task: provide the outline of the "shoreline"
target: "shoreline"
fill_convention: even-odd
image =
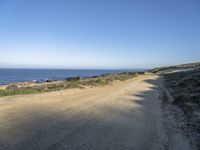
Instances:
[[[68,77],[64,79],[66,80],[47,80],[44,82],[23,82],[13,83],[6,85],[0,85],[0,97],[5,96],[15,95],[34,94],[46,92],[57,91],[65,89],[79,88],[81,89],[89,86],[90,87],[104,86],[109,84],[117,80],[122,81],[124,81],[133,78],[138,75],[140,74],[144,74],[146,72],[121,72],[123,73],[109,74],[102,74],[98,76],[93,76],[86,78],[82,78],[78,76],[74,77]]]
[[[54,80],[55,81],[60,80],[64,80],[69,77],[74,77],[78,76],[81,78],[89,78],[95,76],[100,76],[103,74],[116,74],[124,72],[136,72],[145,71],[145,69],[123,69],[114,70],[116,69],[110,70],[101,70],[95,69],[97,70],[71,69],[1,69],[0,67],[0,85],[5,85],[22,82],[34,82],[41,83]]]
[[[147,70],[145,69],[120,70],[59,70],[51,69],[53,70],[47,69],[49,70],[41,69],[15,69],[17,70],[11,69],[5,70],[0,68],[0,85],[6,85],[14,83],[25,82],[36,82],[40,83],[41,82],[45,82],[49,80],[64,80],[69,77],[75,77],[79,76],[81,78],[90,78],[94,76],[100,76],[106,74],[117,74],[125,72],[142,72]]]
[[[128,72],[114,73],[104,73],[99,75],[87,76],[69,76],[61,79],[57,79],[49,78],[37,80],[38,79],[28,80],[26,81],[12,82],[5,84],[0,83],[0,87],[3,86],[7,86],[12,84],[16,84],[20,85],[21,83],[21,85],[26,84],[35,83],[39,84],[44,83],[56,82],[68,80],[69,82],[69,80],[77,78],[82,79],[88,79],[102,77],[110,75],[114,76],[115,75],[130,74],[130,73],[132,74],[136,73],[137,74],[141,74],[146,72],[145,70],[143,71],[132,71]],[[0,69],[2,69],[1,67]]]

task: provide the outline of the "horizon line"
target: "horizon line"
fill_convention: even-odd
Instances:
[[[72,68],[56,67],[0,67],[0,69],[48,69],[63,70],[141,70],[152,69],[150,68],[141,68],[143,67],[139,68],[138,67],[134,68]]]

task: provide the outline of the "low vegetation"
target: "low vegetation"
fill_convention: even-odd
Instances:
[[[124,73],[118,74],[105,74],[100,76],[96,76],[86,79],[82,79],[79,77],[73,77],[67,78],[63,81],[52,81],[52,82],[48,80],[48,82],[44,84],[43,83],[39,83],[29,86],[29,84],[21,86],[18,85],[20,84],[13,84],[9,85],[4,89],[0,90],[0,96],[20,95],[25,94],[32,94],[45,92],[56,91],[67,89],[76,88],[84,88],[87,86],[93,87],[102,86],[108,85],[114,81],[124,81],[132,78],[138,75],[136,73],[128,72],[130,73],[125,72]]]
[[[185,64],[174,66],[165,67],[161,67],[150,70],[150,72],[160,74],[164,74],[175,70],[177,71],[188,70],[192,70],[190,69],[195,70],[196,70],[200,69],[200,63],[188,63],[190,64]]]
[[[178,71],[173,71],[170,73],[168,68],[164,69],[161,70],[163,71],[159,71],[164,77],[166,86],[170,92],[174,99],[172,103],[176,105],[182,109],[188,119],[188,127],[192,128],[193,130],[197,131],[197,137],[195,134],[196,138],[200,136],[200,63],[195,63],[197,64],[182,65],[177,68],[181,69],[185,69],[186,70]],[[198,146],[200,149],[200,143],[198,139],[197,144],[198,142]]]
[[[169,88],[174,98],[174,102],[173,103],[181,106],[184,105],[188,105],[187,109],[188,107],[189,108],[192,102],[193,105],[191,106],[199,107],[200,109],[200,69],[196,70],[172,73],[168,74],[164,74],[165,79],[167,87]],[[183,108],[185,108],[184,106]],[[187,111],[189,110],[185,110]]]

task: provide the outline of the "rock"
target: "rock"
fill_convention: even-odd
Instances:
[[[80,80],[80,77],[78,76],[76,77],[68,77],[64,79],[67,81],[75,81]]]
[[[46,82],[53,82],[58,80],[48,79],[47,78]]]

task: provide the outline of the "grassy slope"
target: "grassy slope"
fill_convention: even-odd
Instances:
[[[182,65],[163,68],[159,68],[152,70],[152,72],[160,74],[164,77],[165,84],[168,89],[173,97],[174,99],[173,104],[176,105],[181,108],[186,115],[188,119],[188,127],[193,129],[197,131],[197,135],[195,135],[197,138],[197,145],[200,149],[200,141],[198,140],[200,135],[200,63],[196,63],[192,64],[188,64]],[[175,71],[180,70],[177,72]]]
[[[171,71],[176,70],[191,69],[200,69],[200,62],[196,63],[183,64],[175,66],[163,67],[161,67],[150,70],[153,74],[154,73],[164,74]]]
[[[183,107],[184,109],[187,105],[189,109],[190,105],[192,107],[199,107],[200,109],[200,69],[196,69],[198,70],[194,70],[183,72],[179,72],[167,74],[164,74],[166,84],[172,94],[174,98],[174,102],[173,103]],[[189,110],[184,110],[187,111]]]

